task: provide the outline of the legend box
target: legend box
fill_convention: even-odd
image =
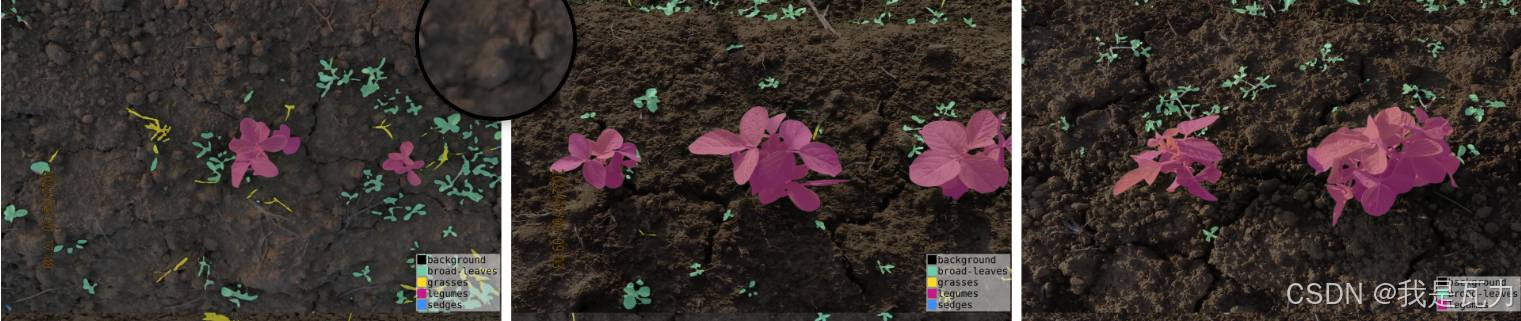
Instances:
[[[421,313],[454,312],[482,312],[501,311],[501,273],[500,256],[496,254],[421,254],[416,257],[416,277],[415,290],[416,310]]]
[[[925,262],[925,299],[927,312],[1006,312],[1012,310],[1013,272],[1012,254],[927,254]]]

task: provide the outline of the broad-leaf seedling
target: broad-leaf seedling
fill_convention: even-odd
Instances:
[[[1433,91],[1421,88],[1415,85],[1407,84],[1403,84],[1401,94],[1410,96],[1416,100],[1420,109],[1429,109],[1430,104],[1434,102],[1439,98]]]
[[[1431,55],[1433,59],[1438,58],[1439,54],[1446,49],[1443,42],[1437,39],[1417,38],[1417,41],[1423,44],[1427,48]]]
[[[623,290],[622,307],[627,310],[633,310],[638,305],[646,305],[651,303],[650,295],[651,296],[649,287],[645,286],[641,278],[635,281],[637,282],[628,283]]]
[[[1220,88],[1236,88],[1241,94],[1241,98],[1251,100],[1255,100],[1260,92],[1263,90],[1276,87],[1276,85],[1268,82],[1269,76],[1267,75],[1256,77],[1256,83],[1251,83],[1247,80],[1248,76],[1246,66],[1240,66],[1237,73],[1233,75],[1231,79],[1223,81]]]
[[[3,217],[4,221],[8,223],[13,221],[14,219],[23,217],[27,216],[29,211],[25,209],[19,209],[14,205],[7,205],[3,212]]]
[[[1323,44],[1319,51],[1320,56],[1317,58],[1312,58],[1303,63],[1296,65],[1301,72],[1306,72],[1317,68],[1322,72],[1327,72],[1331,64],[1342,62],[1346,59],[1340,56],[1333,56],[1333,45],[1329,42]]]
[[[646,109],[652,113],[655,113],[658,109],[658,104],[661,102],[657,95],[659,93],[657,88],[652,87],[646,89],[644,95],[633,99],[633,103],[636,109]],[[594,118],[595,114],[596,113],[592,113]]]
[[[1485,106],[1489,109],[1495,109],[1506,108],[1506,104],[1502,101],[1490,99],[1485,99],[1482,104],[1479,97],[1475,94],[1470,94],[1468,97],[1471,103],[1479,105],[1480,106],[1465,106],[1463,113],[1466,116],[1472,117],[1477,122],[1483,122],[1486,112]]]
[[[1151,47],[1144,46],[1144,41],[1137,39],[1130,39],[1125,36],[1116,33],[1114,43],[1107,43],[1097,36],[1093,38],[1097,42],[1098,58],[1095,62],[1109,64],[1121,57],[1116,51],[1121,50],[1129,50],[1133,57],[1144,57],[1149,58]]]

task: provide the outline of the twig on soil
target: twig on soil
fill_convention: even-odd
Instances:
[[[35,294],[12,302],[10,303],[16,303],[23,302],[41,295],[52,291],[56,289],[57,288],[50,288],[39,292]]]
[[[815,12],[815,16],[822,25],[826,29],[833,34],[838,38],[840,35],[828,22],[825,17],[825,12],[820,11],[813,2],[812,0],[805,0],[805,2],[809,7],[809,8]]]
[[[323,14],[310,0],[306,0],[306,2],[313,10],[324,22],[328,28],[329,32],[333,32],[334,30],[333,26],[329,17]]]
[[[1444,199],[1452,203],[1469,214],[1471,215],[1475,213],[1464,206],[1460,203],[1450,198],[1442,193],[1433,193],[1439,196]]]
[[[898,80],[898,78],[894,75],[886,70],[885,69],[885,68],[880,65],[876,66],[885,74],[894,80]]]

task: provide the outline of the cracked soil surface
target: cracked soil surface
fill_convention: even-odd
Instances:
[[[1339,1],[1304,2],[1265,18],[1232,13],[1225,2],[1153,1],[1147,5],[1076,0],[1027,3],[1024,23],[1023,190],[1023,308],[1037,320],[1190,320],[1194,318],[1157,315],[1113,316],[1081,313],[1257,312],[1303,320],[1291,312],[1348,313],[1427,311],[1431,309],[1373,304],[1293,305],[1285,292],[1292,283],[1353,283],[1370,295],[1378,284],[1420,279],[1428,285],[1438,276],[1521,276],[1521,175],[1521,125],[1521,40],[1521,21],[1496,9],[1482,10],[1475,4],[1430,14],[1410,2],[1381,2],[1358,7]],[[1363,126],[1365,118],[1386,107],[1415,104],[1401,89],[1407,82],[1435,92],[1441,97],[1428,106],[1431,113],[1454,123],[1450,144],[1473,144],[1484,154],[1468,157],[1454,176],[1458,187],[1427,185],[1400,195],[1392,210],[1380,217],[1368,216],[1354,200],[1335,226],[1331,226],[1332,201],[1324,190],[1326,175],[1314,175],[1304,152],[1337,128]],[[1230,106],[1205,134],[1223,153],[1221,181],[1204,186],[1220,198],[1217,202],[1201,201],[1182,191],[1168,194],[1163,186],[1140,186],[1117,196],[1110,195],[1114,181],[1137,165],[1128,157],[1144,150],[1143,113],[1152,112],[1166,89],[1193,84],[1203,91],[1186,95],[1183,103]],[[1153,49],[1145,60],[1123,52],[1113,64],[1096,63],[1095,36],[1110,42],[1115,33],[1142,40]],[[1268,75],[1275,85],[1252,101],[1218,85],[1238,70],[1247,65],[1250,76]],[[1489,110],[1482,123],[1463,115],[1469,93],[1507,102],[1513,107]],[[1302,72],[1295,66],[1315,56],[1327,41],[1344,60],[1323,71]],[[1416,38],[1441,39],[1446,48],[1436,60]],[[1201,230],[1219,226],[1218,239],[1207,241]],[[1071,124],[1068,130],[1059,128],[1062,116]],[[1167,185],[1171,174],[1164,174],[1157,183]],[[1168,118],[1165,129],[1182,119]]]
[[[820,8],[833,6],[827,15],[842,37],[836,38],[810,14],[799,19],[770,22],[733,16],[733,5],[714,11],[704,6],[672,16],[641,12],[616,2],[573,3],[579,31],[577,64],[564,88],[546,109],[514,121],[513,205],[514,312],[621,312],[622,287],[640,278],[651,288],[653,302],[635,310],[660,313],[924,311],[924,253],[1009,253],[1009,188],[989,194],[970,193],[954,203],[935,190],[914,185],[907,179],[913,136],[898,129],[914,116],[935,113],[934,105],[954,99],[961,114],[1010,103],[1008,87],[1009,37],[1009,4],[993,1],[947,2],[947,13],[972,16],[985,27],[969,28],[958,23],[875,26],[843,22],[876,16],[879,8],[861,9],[856,1],[815,1]],[[762,207],[744,186],[734,185],[729,159],[689,154],[687,146],[704,132],[718,128],[737,129],[740,115],[756,104],[823,129],[818,139],[838,151],[847,183],[815,189],[825,204],[815,213],[801,212],[784,199]],[[599,191],[584,183],[577,172],[556,175],[547,168],[566,152],[566,137],[575,132],[594,136],[607,127],[617,128],[628,142],[637,143],[643,159],[623,188]],[[649,87],[659,87],[660,108],[657,113],[634,109],[631,100]],[[1006,312],[944,317],[1005,320]],[[924,12],[923,7],[903,6],[890,8],[901,17]],[[768,76],[781,81],[780,88],[759,90],[757,83]],[[736,289],[754,279],[756,296],[737,296]],[[700,278],[687,276],[694,261],[708,270]],[[897,265],[893,274],[879,274],[877,262]],[[553,208],[562,205],[565,224],[556,226]],[[553,175],[565,177],[565,188],[550,187]],[[556,254],[567,260],[563,270],[550,263]],[[563,253],[550,248],[556,238],[566,241]],[[588,111],[598,113],[592,121],[577,118]],[[827,224],[823,231],[815,227],[815,218]],[[725,210],[733,211],[734,218],[722,220]],[[745,47],[726,53],[733,42]]]

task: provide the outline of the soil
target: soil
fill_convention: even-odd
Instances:
[[[435,97],[416,69],[412,30],[422,4],[414,1],[27,1],[16,5],[30,25],[7,19],[0,27],[4,31],[3,203],[30,210],[30,215],[4,224],[4,302],[7,319],[56,319],[79,313],[75,320],[122,319],[154,313],[197,314],[207,311],[235,312],[238,320],[319,318],[298,313],[389,313],[416,320],[415,304],[395,304],[399,284],[412,284],[414,272],[404,261],[415,253],[499,253],[499,194],[492,178],[456,174],[477,148],[473,163],[489,174],[498,171],[484,158],[502,159],[490,123],[463,119],[459,131],[440,135],[433,120],[456,113]],[[220,183],[196,183],[214,175],[206,160],[225,150],[245,116],[277,127],[284,124],[303,142],[295,154],[269,153],[279,172],[276,177],[253,177],[234,189],[224,168]],[[404,176],[381,169],[381,164],[404,140],[416,144],[411,158],[434,166],[417,170],[425,185],[406,187]],[[355,71],[352,83],[334,86],[325,98],[315,84],[322,60],[332,58],[335,68]],[[423,205],[428,214],[392,223],[369,211],[388,211],[382,199],[400,194],[400,206]],[[45,213],[41,177],[28,169],[31,163],[52,158],[54,213]],[[448,176],[472,183],[483,196],[478,202],[450,195],[431,182]],[[366,81],[359,69],[374,65],[388,57],[379,91],[365,98],[360,89]],[[131,115],[128,108],[171,128],[162,142],[150,140],[149,121]],[[258,299],[235,304],[219,294],[223,286],[239,287]],[[362,192],[365,169],[382,178],[380,191]],[[47,243],[71,244],[86,239],[84,248],[55,254]],[[446,144],[453,154],[449,162],[433,163]],[[351,275],[367,266],[373,282]],[[83,278],[98,286],[92,295],[81,288]],[[407,97],[423,107],[414,115],[408,112]],[[202,257],[210,264],[209,274],[198,275]],[[440,238],[450,225],[458,237]],[[51,269],[40,266],[46,256],[55,262]],[[203,159],[197,142],[212,149]],[[165,275],[183,257],[184,267]],[[392,112],[376,103],[402,107]],[[50,219],[57,231],[42,229]],[[385,122],[388,132],[373,127]],[[351,200],[339,193],[358,193]]]
[[[512,200],[513,312],[551,319],[565,312],[623,312],[622,288],[640,279],[652,290],[651,303],[634,309],[652,319],[694,313],[799,313],[794,319],[820,312],[924,312],[924,255],[928,253],[1010,253],[1010,191],[1006,188],[989,194],[969,193],[957,202],[907,180],[914,134],[901,131],[912,115],[929,116],[938,104],[954,100],[964,122],[973,111],[1010,105],[1010,34],[1010,5],[996,1],[947,2],[943,10],[956,19],[936,25],[926,24],[925,3],[906,3],[886,8],[897,16],[884,26],[851,24],[845,21],[874,18],[883,9],[880,2],[864,8],[857,1],[814,1],[840,36],[828,31],[812,13],[793,20],[746,19],[735,14],[740,4],[722,3],[716,10],[705,4],[667,17],[657,10],[644,12],[618,1],[573,3],[578,33],[576,66],[561,92],[542,110],[513,121]],[[817,139],[838,151],[847,183],[814,189],[824,204],[816,213],[801,212],[784,199],[764,206],[744,186],[734,185],[729,159],[689,154],[687,146],[705,132],[720,128],[736,130],[741,114],[756,104],[822,129]],[[578,132],[593,137],[604,128],[615,128],[639,147],[642,160],[622,189],[598,190],[584,183],[578,172],[554,174],[549,164],[566,154],[567,136]],[[658,87],[660,104],[657,112],[634,108],[632,99]],[[1007,321],[1009,313],[946,313],[943,317]],[[757,296],[738,296],[736,290],[753,279]],[[757,83],[774,76],[781,86],[759,90]],[[895,273],[880,274],[877,263],[896,265]],[[689,277],[693,262],[707,270],[699,277]],[[785,8],[782,2],[761,6],[768,13]],[[972,16],[979,26],[970,29],[958,19]],[[905,26],[901,17],[915,16],[921,23]],[[556,175],[564,179],[563,186],[550,184]],[[743,48],[725,50],[736,42]]]
[[[512,1],[475,0],[471,1],[429,1],[422,15],[419,52],[424,72],[437,90],[452,103],[470,114],[496,118],[516,116],[537,106],[551,95],[563,82],[572,60],[575,37],[571,17],[566,2],[557,0],[516,0]]]
[[[1285,293],[1292,283],[1339,283],[1359,285],[1368,293],[1380,284],[1420,279],[1428,288],[1437,276],[1521,276],[1521,197],[1520,127],[1521,105],[1521,20],[1498,8],[1480,9],[1477,2],[1429,14],[1412,2],[1379,1],[1358,7],[1341,1],[1298,2],[1287,12],[1258,17],[1235,14],[1224,1],[1152,1],[1147,5],[1094,1],[1029,2],[1023,9],[1023,206],[1023,310],[1033,320],[1216,320],[1185,315],[1108,315],[1088,313],[1263,313],[1273,319],[1309,320],[1292,313],[1340,313],[1364,320],[1369,312],[1431,311],[1421,308],[1374,304],[1292,304]],[[1428,185],[1400,195],[1392,210],[1380,217],[1369,216],[1352,201],[1336,226],[1331,224],[1332,201],[1325,191],[1325,175],[1314,175],[1304,152],[1339,127],[1358,127],[1382,108],[1416,104],[1401,88],[1408,83],[1433,91],[1441,97],[1427,107],[1433,116],[1444,117],[1456,127],[1449,143],[1475,145],[1483,155],[1467,157],[1454,176],[1458,187]],[[1204,135],[1224,152],[1220,182],[1204,185],[1220,199],[1210,203],[1160,186],[1142,186],[1116,196],[1110,193],[1115,180],[1136,166],[1129,156],[1144,150],[1143,113],[1152,112],[1164,91],[1183,85],[1199,86],[1203,91],[1185,96],[1184,103],[1230,105]],[[1095,36],[1109,41],[1117,33],[1151,45],[1150,58],[1135,58],[1125,52],[1112,64],[1097,63]],[[1240,67],[1247,66],[1250,76],[1269,75],[1276,86],[1251,101],[1218,86]],[[1489,110],[1482,123],[1462,114],[1469,93],[1510,103],[1510,108]],[[1345,60],[1324,71],[1301,72],[1295,66],[1315,56],[1327,41]],[[1439,38],[1447,48],[1435,59],[1417,38]],[[1218,226],[1218,239],[1207,240],[1201,231]],[[1406,320],[1411,316],[1382,315],[1377,320]],[[1421,314],[1420,319],[1450,319],[1454,316]],[[1183,119],[1169,118],[1165,129]],[[1062,116],[1071,128],[1059,128]]]

